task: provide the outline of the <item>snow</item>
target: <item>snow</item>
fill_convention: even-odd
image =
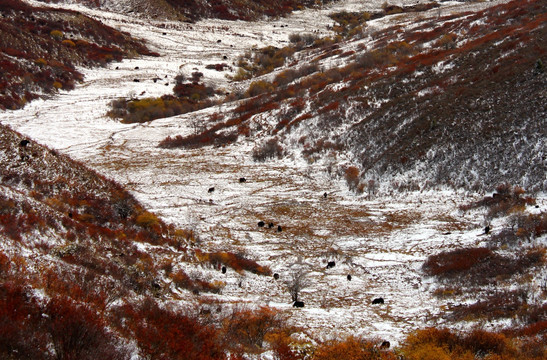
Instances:
[[[429,254],[459,245],[472,245],[480,241],[476,235],[483,219],[458,212],[458,205],[472,201],[472,197],[450,191],[384,196],[370,199],[350,193],[342,180],[329,177],[321,166],[287,159],[255,164],[250,156],[255,142],[245,139],[227,147],[186,150],[164,150],[156,146],[164,137],[193,132],[192,121],[206,118],[214,112],[227,112],[235,103],[144,124],[122,124],[105,116],[111,101],[120,97],[160,96],[171,92],[176,74],[200,71],[205,74],[205,83],[228,89],[244,88],[246,84],[232,84],[226,76],[234,73],[205,70],[207,64],[228,62],[234,70],[237,57],[249,49],[270,45],[285,46],[291,33],[315,31],[327,35],[328,13],[341,10],[357,11],[379,9],[384,0],[367,2],[348,0],[338,2],[328,8],[299,11],[285,18],[254,23],[207,20],[194,24],[138,19],[115,13],[84,8],[77,5],[65,6],[82,12],[144,40],[152,51],[157,51],[161,56],[130,59],[99,69],[81,69],[86,80],[71,92],[61,92],[50,99],[33,101],[22,110],[0,112],[0,121],[43,144],[67,154],[121,183],[151,210],[171,224],[197,229],[204,250],[228,250],[243,251],[282,276],[279,281],[250,274],[241,275],[229,270],[225,276],[211,269],[198,269],[212,279],[227,282],[221,295],[203,295],[225,302],[242,301],[257,305],[269,305],[289,314],[291,322],[305,327],[316,336],[325,338],[353,335],[387,339],[396,345],[409,331],[434,323],[446,301],[434,297],[430,290],[432,283],[421,275],[421,265]],[[312,285],[301,293],[306,308],[293,310],[283,282],[290,269],[308,269]],[[282,233],[256,227],[258,220],[272,221],[283,226]],[[378,28],[389,25],[393,17],[372,21],[369,26]],[[371,299],[381,296],[387,300],[385,306],[370,306]],[[335,268],[325,269],[328,256],[337,259]],[[424,89],[417,96],[422,96],[435,89]],[[237,181],[242,175],[248,179],[243,185]],[[213,185],[216,189],[211,195],[206,190]],[[346,281],[346,274],[352,274],[352,281]],[[330,194],[326,200],[321,194],[326,191]],[[451,3],[447,9],[462,5]]]

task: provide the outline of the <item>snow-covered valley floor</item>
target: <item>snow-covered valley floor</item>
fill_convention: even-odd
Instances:
[[[408,331],[440,322],[438,315],[447,302],[433,296],[434,282],[421,276],[421,265],[428,255],[456,246],[480,243],[484,218],[478,213],[460,213],[457,207],[474,199],[473,195],[448,191],[386,195],[370,198],[353,194],[342,180],[330,178],[320,166],[289,159],[260,163],[252,161],[253,139],[245,139],[227,147],[190,150],[170,150],[157,148],[158,143],[168,136],[191,133],[193,120],[231,109],[231,104],[144,124],[123,124],[106,116],[109,102],[119,97],[163,95],[172,91],[175,76],[180,72],[189,74],[196,69],[204,73],[204,81],[230,90],[239,85],[230,83],[223,72],[205,69],[205,65],[236,61],[237,56],[254,47],[287,45],[289,33],[316,31],[327,35],[326,25],[332,22],[326,15],[333,9],[300,11],[287,18],[251,23],[210,20],[189,24],[149,21],[112,13],[73,7],[112,26],[144,39],[151,50],[159,53],[161,57],[143,57],[112,64],[102,69],[83,69],[86,80],[73,91],[61,93],[47,100],[33,101],[22,110],[0,112],[0,121],[43,144],[69,155],[121,183],[149,208],[169,223],[195,228],[205,249],[241,251],[281,275],[279,280],[248,274],[242,275],[230,270],[225,275],[209,269],[201,269],[202,276],[227,282],[221,295],[203,295],[219,302],[247,302],[253,305],[268,305],[288,312],[292,321],[314,336],[329,337],[351,335],[382,338],[398,343]],[[293,309],[283,282],[291,272],[299,269],[307,270],[311,285],[301,293],[304,309]],[[380,9],[381,0],[363,6],[362,1],[346,0],[335,4],[336,9]],[[257,227],[260,220],[277,225],[271,229]],[[377,296],[385,299],[385,305],[370,305]],[[390,19],[385,18],[369,25],[381,27]],[[336,266],[327,270],[327,261],[336,261]],[[541,210],[546,208],[545,199],[538,199]],[[240,184],[239,177],[245,177],[247,181]]]

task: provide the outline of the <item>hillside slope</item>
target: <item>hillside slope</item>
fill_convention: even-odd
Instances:
[[[0,357],[22,359],[31,357],[35,359],[76,358],[128,359],[133,357],[164,356],[175,359],[182,349],[186,358],[221,359],[225,357],[220,331],[198,319],[196,296],[202,293],[218,293],[222,283],[211,283],[200,278],[211,264],[226,266],[241,272],[248,270],[258,274],[268,274],[268,270],[241,256],[229,253],[204,253],[194,246],[197,239],[192,231],[176,230],[148,212],[122,187],[67,157],[25,138],[7,127],[0,126]],[[176,307],[166,307],[167,301],[176,301]]]
[[[436,10],[416,14],[399,15],[399,23],[377,32],[371,31],[364,22],[349,32],[345,19],[336,39],[316,40],[314,45],[289,57],[284,66],[252,83],[247,93],[254,97],[238,106],[228,120],[209,126],[201,138],[237,132],[257,138],[265,138],[257,149],[257,158],[296,155],[312,163],[320,162],[330,173],[347,178],[351,188],[364,192],[370,186],[387,190],[424,189],[440,186],[449,186],[456,189],[488,190],[504,182],[520,185],[531,191],[545,191],[547,120],[545,58],[547,52],[545,0],[514,1],[477,12],[459,12],[439,17]],[[167,140],[160,146],[177,147],[192,142],[178,138],[178,142]],[[268,120],[258,125],[258,119],[266,116]],[[389,21],[388,17],[370,22]]]
[[[126,13],[135,13],[141,16],[163,19],[172,19],[186,21],[195,21],[204,18],[215,18],[227,20],[252,20],[267,16],[275,17],[285,15],[295,10],[319,5],[315,0],[287,0],[279,1],[257,0],[252,1],[244,0],[216,0],[212,1],[200,0],[162,0],[158,1],[144,0],[124,0],[120,1],[106,0],[102,1],[92,0],[40,0],[49,3],[80,3],[88,6]],[[325,3],[337,0],[326,0]]]
[[[75,11],[37,7],[32,6],[20,0],[11,0],[0,3],[0,61],[2,69],[0,76],[0,109],[19,109],[31,100],[56,93],[60,90],[72,90],[78,82],[83,80],[83,73],[75,68],[79,66],[103,66],[110,62],[137,55],[154,55],[143,44],[129,36]]]

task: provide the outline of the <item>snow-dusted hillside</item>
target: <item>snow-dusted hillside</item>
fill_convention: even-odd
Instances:
[[[205,18],[215,18],[229,20],[254,20],[266,17],[277,17],[286,15],[295,10],[310,7],[318,7],[337,0],[324,0],[320,1],[308,0],[287,0],[279,1],[257,0],[250,1],[240,0],[152,0],[41,0],[47,3],[80,4],[90,7],[148,18],[177,20],[182,21],[193,21]]]
[[[429,326],[486,327],[485,318],[454,324],[444,313],[458,304],[475,303],[481,295],[480,291],[447,297],[438,297],[433,293],[440,287],[435,278],[423,276],[422,265],[429,255],[459,247],[488,245],[488,236],[482,234],[484,227],[490,223],[494,235],[509,225],[507,217],[491,218],[483,208],[463,212],[459,207],[485,196],[466,189],[449,189],[400,192],[387,190],[381,179],[375,179],[384,192],[359,195],[348,189],[346,180],[326,171],[328,162],[343,164],[355,160],[351,152],[337,154],[334,158],[314,162],[301,156],[297,139],[312,127],[303,126],[286,138],[284,145],[294,150],[286,157],[265,162],[252,161],[253,150],[271,135],[258,129],[254,135],[226,146],[191,149],[162,149],[157,145],[168,136],[193,134],[198,122],[208,123],[214,113],[229,116],[239,102],[227,103],[196,112],[141,124],[123,124],[106,116],[111,101],[121,97],[160,96],[171,92],[178,74],[204,73],[203,81],[227,92],[245,91],[251,81],[233,83],[225,75],[235,75],[237,57],[252,49],[270,45],[281,47],[289,44],[289,35],[296,33],[334,34],[326,27],[334,22],[327,14],[344,9],[350,11],[379,10],[383,3],[346,0],[329,7],[295,12],[285,18],[251,23],[207,20],[190,24],[171,21],[143,20],[117,13],[71,5],[55,5],[77,10],[108,25],[145,40],[148,49],[160,53],[159,57],[141,57],[112,64],[102,69],[79,69],[85,76],[84,82],[71,91],[61,91],[50,99],[34,101],[21,110],[0,112],[0,122],[31,138],[79,161],[121,184],[149,209],[167,223],[195,231],[199,236],[197,247],[211,251],[222,250],[245,254],[280,275],[279,279],[228,269],[226,275],[214,268],[187,263],[180,265],[188,273],[223,285],[221,293],[192,298],[185,292],[173,291],[173,303],[184,307],[199,301],[202,306],[243,304],[253,307],[270,306],[288,315],[290,323],[301,327],[300,337],[304,339],[326,339],[352,335],[391,340],[396,345],[412,330]],[[519,275],[506,281],[507,288],[517,280],[530,287],[528,304],[542,307],[547,299],[539,287],[546,275],[544,269],[533,267],[527,277]],[[310,285],[299,294],[306,307],[294,310],[284,283],[298,269],[307,272]],[[369,22],[369,34],[399,23],[411,28],[414,15],[393,15]],[[470,4],[450,3],[429,12],[431,16],[483,9],[494,4],[486,2]],[[541,214],[547,210],[547,197],[539,192],[536,202],[523,208],[523,214]],[[253,126],[268,129],[276,124],[271,112],[253,116]],[[207,65],[228,62],[232,67],[223,72],[206,69]],[[546,237],[531,238],[527,246],[544,248]],[[487,326],[500,328],[508,324],[503,319]],[[371,305],[372,300],[381,297],[386,301],[384,305]],[[259,221],[275,224],[273,228],[257,227]],[[142,245],[141,251],[155,251],[154,246]],[[543,146],[545,139],[540,137],[537,146]],[[334,66],[330,59],[321,66]],[[334,260],[335,267],[326,268]]]

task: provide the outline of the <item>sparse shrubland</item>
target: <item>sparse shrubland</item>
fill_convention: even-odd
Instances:
[[[189,255],[185,249],[196,244],[193,231],[178,230],[164,223],[154,214],[145,210],[133,197],[117,184],[97,174],[65,156],[49,150],[31,141],[21,146],[22,137],[3,125],[0,129],[0,189],[0,237],[4,246],[0,252],[0,357],[49,359],[58,358],[73,358],[86,359],[91,357],[129,359],[136,349],[140,356],[153,358],[218,359],[227,358],[227,349],[245,348],[259,344],[256,336],[266,337],[273,329],[270,320],[278,316],[273,310],[263,309],[256,312],[256,321],[252,323],[255,311],[246,311],[245,322],[222,320],[214,327],[201,319],[197,312],[170,309],[161,299],[173,297],[173,290],[191,293],[217,293],[222,290],[223,282],[202,280],[199,272],[189,275],[177,264],[181,261],[205,267],[225,265],[242,274],[245,270],[260,275],[271,275],[270,270],[240,254],[228,252],[206,253],[194,248],[196,255]],[[33,253],[32,257],[20,256],[20,248]],[[142,246],[153,246],[154,251],[143,251]],[[225,339],[230,334],[229,346]],[[260,336],[254,329],[260,329]]]
[[[539,249],[514,251],[512,255],[503,256],[487,248],[465,248],[440,253],[440,254],[430,256],[424,264],[423,268],[426,274],[435,276],[441,279],[448,279],[452,282],[456,282],[470,286],[475,286],[486,285],[496,280],[499,281],[506,280],[515,275],[527,273],[531,267],[541,267],[545,262],[545,249]]]
[[[0,199],[0,235],[6,244],[28,247],[35,250],[33,259],[3,249],[0,253],[0,343],[0,354],[12,356],[17,350],[18,357],[52,358],[61,354],[71,354],[80,358],[90,355],[104,357],[128,358],[134,345],[141,356],[178,358],[183,352],[184,358],[227,359],[227,352],[242,359],[248,354],[259,354],[270,349],[280,359],[326,359],[343,357],[349,359],[394,359],[400,354],[409,359],[430,357],[451,359],[478,356],[499,356],[505,359],[540,359],[545,356],[545,306],[530,301],[525,288],[485,294],[482,301],[451,307],[447,315],[455,320],[514,318],[519,324],[505,329],[503,333],[476,331],[460,333],[443,329],[418,330],[407,337],[399,349],[380,348],[380,341],[354,338],[310,342],[294,339],[289,335],[298,330],[289,325],[284,314],[270,308],[223,310],[221,305],[210,305],[204,310],[176,310],[163,302],[175,290],[194,294],[222,292],[223,283],[200,278],[180,268],[178,262],[185,259],[205,268],[219,270],[223,265],[241,273],[245,271],[270,277],[272,271],[240,254],[229,252],[206,252],[194,249],[195,255],[189,256],[184,248],[193,246],[192,233],[174,229],[162,223],[156,215],[146,211],[128,194],[116,184],[93,173],[63,156],[31,143],[22,148],[20,136],[2,126],[2,158],[2,195]],[[471,279],[486,278],[501,282],[545,261],[545,253],[533,248],[509,256],[492,249],[469,250],[444,254],[430,258],[436,277]],[[134,242],[154,244],[154,251],[144,252]],[[34,171],[9,172],[17,162]],[[38,241],[42,234],[57,234],[54,240]],[[465,281],[474,286],[481,285],[483,280]],[[10,228],[10,219],[19,226]],[[69,194],[65,190],[68,186],[75,191]],[[39,260],[47,254],[47,263]],[[171,259],[174,250],[179,255]]]
[[[423,266],[424,274],[438,278],[441,287],[435,291],[436,295],[443,298],[455,296],[459,298],[470,297],[477,301],[463,304],[449,306],[444,317],[454,321],[492,321],[502,319],[514,319],[513,325],[503,330],[513,335],[525,333],[535,336],[545,329],[544,319],[547,309],[537,297],[538,293],[532,284],[535,274],[544,267],[547,260],[545,245],[532,241],[545,234],[545,213],[531,214],[526,207],[535,204],[535,199],[524,196],[524,189],[503,184],[498,186],[494,194],[461,207],[462,211],[476,211],[480,209],[486,213],[485,217],[490,221],[495,217],[505,217],[504,228],[492,230],[488,224],[482,235],[487,246],[460,248],[445,251],[428,257]]]
[[[309,73],[302,70],[315,63],[299,63],[279,72],[271,83],[273,87],[255,84],[250,94],[264,93],[281,106],[267,115],[278,118],[274,133],[282,141],[291,135],[298,124],[306,124],[312,133],[302,145],[301,154],[312,162],[330,154],[313,151],[319,139],[326,138],[340,146],[335,151],[354,153],[351,163],[359,168],[364,184],[368,179],[385,178],[379,189],[425,189],[441,185],[474,190],[484,190],[505,182],[518,184],[532,191],[544,190],[545,167],[538,152],[545,136],[541,102],[545,79],[537,64],[544,63],[546,24],[539,0],[504,3],[472,14],[455,14],[427,19],[423,18],[410,30],[397,26],[369,34],[374,41],[366,47],[359,43],[356,53],[349,55],[342,49],[360,38],[354,33],[335,44],[311,49],[317,60],[348,57],[343,66]],[[256,100],[250,98],[244,106],[250,109],[243,118],[239,112],[233,115],[244,122],[261,111]],[[334,14],[342,22],[359,23],[360,14]],[[312,109],[303,113],[285,105],[298,101],[305,103],[300,109]],[[404,181],[389,180],[405,174],[414,174]],[[342,127],[347,119],[352,119],[352,126]],[[512,96],[517,88],[520,96]],[[402,11],[420,11],[416,8]]]

